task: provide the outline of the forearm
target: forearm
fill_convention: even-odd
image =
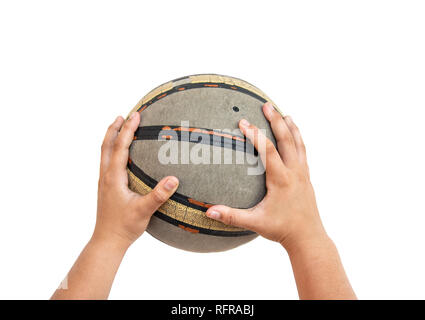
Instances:
[[[311,239],[296,243],[286,248],[290,258],[297,286],[300,299],[357,299],[346,275],[337,250],[333,242],[328,236],[325,235],[316,239]]]
[[[109,294],[114,278],[128,246],[121,242],[108,239],[93,238],[88,243],[69,272],[65,283],[65,287],[56,290],[51,299],[106,299]]]

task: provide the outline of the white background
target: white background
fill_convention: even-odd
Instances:
[[[424,144],[425,88],[425,3],[420,1],[214,1],[1,1],[0,6],[0,180],[0,298],[49,298],[75,260],[90,236],[95,222],[98,169],[101,143],[105,130],[117,115],[126,115],[142,96],[159,84],[184,75],[199,73],[218,73],[242,78],[264,90],[284,112],[291,115],[302,131],[307,147],[313,182],[325,227],[339,249],[346,270],[358,297],[364,299],[425,298],[425,196]],[[280,245],[261,239],[225,253],[203,254],[189,253],[168,247],[145,233],[129,250],[117,275],[110,297],[115,299],[160,298],[250,298],[297,299],[297,293],[288,257]]]

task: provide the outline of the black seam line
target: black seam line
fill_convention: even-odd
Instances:
[[[267,100],[255,93],[244,88],[240,87],[236,85],[232,85],[224,83],[212,82],[201,82],[199,83],[189,83],[176,86],[172,88],[167,91],[160,93],[147,102],[141,105],[136,111],[144,110],[152,104],[157,101],[164,97],[174,93],[191,89],[198,88],[222,88],[237,91],[246,94],[255,98],[264,104]]]
[[[224,134],[229,135],[236,138],[245,139],[245,136],[231,133],[224,131],[220,129],[212,129],[200,127],[183,127],[179,125],[167,125],[161,124],[163,125],[159,125],[143,126],[138,128],[138,129],[143,128],[143,130],[148,131],[152,131],[171,130],[176,131],[173,129],[183,128],[187,129],[191,129],[202,130],[212,132],[219,134]],[[197,133],[199,133],[196,131],[192,131]],[[138,132],[136,129],[136,133]]]
[[[158,182],[154,179],[149,176],[133,162],[127,164],[127,166],[132,173],[144,183],[153,189],[157,184]],[[197,205],[188,201],[189,197],[186,196],[179,193],[175,192],[171,197],[170,199],[189,207],[205,212],[207,211],[207,208]]]
[[[227,231],[215,230],[198,227],[182,222],[181,222],[158,211],[154,214],[163,220],[177,226],[180,224],[197,230],[201,233],[220,236],[240,236],[245,235],[254,234],[254,232],[248,230],[240,231]],[[130,171],[138,178],[144,183],[153,189],[156,185],[157,181],[152,178],[145,173],[137,166],[132,162],[127,165]],[[207,211],[207,208],[194,204],[188,201],[188,197],[183,195],[176,192],[169,198],[175,201],[186,206],[205,212]]]
[[[211,235],[215,236],[230,237],[236,237],[255,234],[255,232],[247,230],[241,231],[231,231],[215,230],[194,226],[190,224],[176,220],[169,216],[158,211],[157,211],[153,214],[160,219],[165,221],[176,226],[182,225],[183,226],[199,231],[199,233]]]
[[[190,142],[194,143],[198,143],[220,147],[227,148],[234,150],[256,155],[258,154],[257,150],[248,142],[226,137],[200,132],[185,132],[188,134],[182,134],[182,131],[168,130],[162,130],[163,126],[148,126],[144,127],[139,127],[135,133],[135,140],[153,140],[164,141],[169,140]],[[216,133],[225,134],[244,139],[243,137],[217,131]],[[208,129],[195,128],[200,130],[213,131]],[[194,139],[192,134],[196,134],[197,140]],[[250,147],[247,147],[249,143]]]

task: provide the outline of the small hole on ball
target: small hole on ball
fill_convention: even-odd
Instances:
[[[233,106],[233,111],[235,112],[239,112],[239,108],[237,106]]]

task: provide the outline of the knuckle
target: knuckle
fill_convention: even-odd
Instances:
[[[224,216],[223,222],[228,225],[234,225],[235,223],[235,217],[234,213],[230,212],[228,214]]]
[[[289,127],[290,127],[294,128],[295,126],[296,125],[292,122],[290,117],[288,116],[284,116],[283,119],[287,125]]]
[[[104,175],[102,180],[104,185],[108,186],[112,185],[114,180],[113,176],[110,172],[106,172],[108,173],[104,173],[106,174]]]
[[[224,220],[225,224],[230,225],[232,225],[234,221],[234,217],[232,213],[229,213],[225,218]]]
[[[272,142],[269,139],[265,144],[264,149],[262,149],[266,152],[264,153],[268,156],[272,156],[275,152],[275,148],[276,149]]]
[[[286,130],[281,130],[283,131],[281,135],[281,137],[282,141],[286,142],[290,140],[290,134],[289,130],[285,129]]]
[[[115,142],[114,146],[114,150],[117,151],[118,151],[124,148],[124,141],[122,139],[118,138]]]
[[[132,121],[126,120],[123,125],[122,128],[122,130],[126,130],[125,131],[129,130],[130,126],[131,128],[131,124],[130,122]]]
[[[282,142],[285,144],[292,144],[293,140],[292,142],[292,138],[289,132],[285,132],[282,136]]]
[[[280,177],[278,178],[273,182],[279,187],[287,187],[289,184],[288,179],[284,177]]]
[[[290,122],[289,120],[289,126],[293,129],[295,130],[293,131],[299,131],[299,129],[297,125],[291,120]]]
[[[168,200],[168,196],[163,191],[158,189],[154,189],[152,192],[152,197],[155,203],[163,203]]]

